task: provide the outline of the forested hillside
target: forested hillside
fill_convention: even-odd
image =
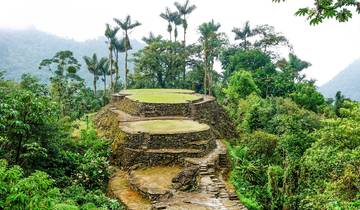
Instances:
[[[43,32],[32,28],[24,30],[18,30],[0,29],[0,70],[6,71],[5,78],[10,79],[20,80],[22,74],[27,73],[37,76],[40,80],[49,83],[49,72],[38,69],[40,62],[45,58],[50,58],[57,52],[63,50],[69,50],[74,53],[74,57],[78,59],[82,65],[79,73],[86,81],[89,85],[91,80],[91,75],[87,70],[82,58],[84,56],[89,56],[93,53],[106,57],[108,56],[106,40],[105,37],[100,37],[96,39],[79,42],[71,39],[67,39]],[[143,47],[142,43],[132,40],[133,52]],[[120,55],[120,68],[124,68],[123,55]],[[129,69],[133,69],[131,65]],[[124,78],[122,74],[120,78]]]
[[[323,94],[327,97],[334,97],[337,91],[341,91],[343,95],[357,101],[360,101],[360,59],[359,59],[355,61],[345,69],[342,71],[331,80],[322,86],[321,86],[319,90]]]
[[[210,19],[197,26],[197,42],[188,43],[188,24],[193,24],[189,17],[197,8],[187,0],[183,2],[176,2],[159,14],[163,21],[163,31],[168,33],[166,37],[152,33],[143,35],[144,47],[131,39],[141,25],[137,20],[142,13],[136,13],[136,17],[125,15],[106,24],[102,32],[106,37],[84,42],[68,40],[34,30],[18,31],[1,31],[0,36],[0,209],[115,210],[127,209],[122,198],[138,204],[147,197],[146,207],[132,209],[171,209],[178,204],[189,206],[192,197],[185,193],[194,192],[200,193],[200,201],[191,205],[205,204],[209,208],[181,208],[186,209],[235,209],[218,202],[225,195],[218,189],[225,188],[233,192],[228,198],[242,204],[240,209],[260,210],[267,209],[360,209],[360,103],[346,97],[360,89],[355,83],[358,77],[359,60],[324,87],[331,86],[325,93],[332,97],[338,89],[343,90],[345,96],[338,91],[333,99],[327,99],[318,90],[314,81],[308,79],[303,73],[311,64],[296,55],[289,40],[274,27],[267,24],[253,25],[248,21],[227,32],[217,20]],[[318,25],[330,17],[342,22],[347,21],[360,11],[360,3],[352,0],[336,1],[317,1],[315,8],[299,8],[297,15],[308,17],[310,24]],[[192,170],[183,171],[167,179],[170,193],[151,190],[156,183],[164,187],[163,175],[170,171],[151,173],[157,182],[143,181],[152,187],[134,188],[134,171],[155,166],[183,167],[180,154],[186,154]],[[203,157],[202,150],[213,149],[215,137],[221,139],[222,148],[217,161],[224,167],[219,178],[210,177],[210,169],[215,173],[215,162],[202,165],[213,157]],[[130,158],[137,160],[136,164],[130,164],[122,176],[132,178],[133,183],[116,182],[114,190],[120,197],[108,192],[109,183],[120,167],[127,165]],[[196,140],[182,132],[172,133],[174,129],[189,131],[195,127],[199,131],[209,131],[206,142],[202,132]],[[125,145],[124,138],[129,134],[119,133],[120,123],[127,123],[133,136]],[[220,111],[208,111],[203,103],[210,100],[218,107]],[[190,116],[201,109],[206,123]],[[176,140],[164,137],[164,132],[176,135]],[[218,134],[228,129],[232,135],[222,137]],[[191,147],[176,150],[173,143]],[[179,192],[181,199],[173,199],[171,192]],[[217,72],[214,67],[217,61],[224,71]],[[193,165],[194,158],[201,158],[199,167]],[[209,175],[207,179],[200,180],[195,174]],[[170,119],[180,121],[174,124],[167,123]],[[227,127],[220,132],[210,129]],[[136,125],[143,128],[143,133],[138,132]],[[147,191],[151,191],[157,196],[148,196]],[[150,165],[142,165],[141,157]],[[169,199],[167,204],[161,203],[163,198]],[[190,120],[187,125],[181,123],[186,119]],[[132,55],[131,48],[139,50]],[[119,191],[125,188],[130,189],[124,193]],[[204,196],[209,197],[208,202],[204,202]],[[154,123],[148,120],[164,120]],[[234,40],[228,37],[233,32]],[[150,133],[158,137],[150,137]]]

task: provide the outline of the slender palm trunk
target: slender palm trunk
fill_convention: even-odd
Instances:
[[[176,43],[178,34],[177,28],[176,24],[175,26],[174,33],[174,40]]]
[[[183,37],[183,44],[185,48],[186,44],[186,35],[187,25],[186,16],[184,15],[183,17],[184,21],[184,25],[183,26],[184,30]]]
[[[171,22],[167,23],[169,24],[168,27],[169,37],[170,43],[172,40],[172,30],[173,29],[169,30],[171,27]]]
[[[184,54],[184,61],[183,66],[184,64],[183,69],[183,81],[185,81],[186,73],[186,50],[185,52],[186,44],[186,27],[184,27],[183,42],[184,52],[183,50]]]
[[[94,74],[93,84],[94,90],[94,95],[96,96],[97,89],[96,86],[96,75]]]
[[[113,73],[112,69],[113,71],[112,65],[113,67],[112,59],[113,55],[112,54],[112,48],[110,43],[109,46],[109,64],[110,80],[111,80],[110,83],[110,90],[113,91]]]
[[[119,72],[118,57],[119,53],[116,49],[114,53],[115,53],[115,77],[114,90],[118,89],[117,88],[118,81],[119,77]]]
[[[205,62],[204,77],[204,93],[206,97],[207,94],[207,79],[208,63],[208,56],[207,43],[205,43],[204,53],[205,55],[204,54],[205,58]]]
[[[128,45],[127,47],[128,41],[128,35],[126,30],[125,33],[125,46],[124,44],[125,48],[125,74],[124,85],[124,89],[127,89],[127,83],[128,67]]]
[[[207,81],[207,75],[206,77],[207,73],[207,66],[205,63],[204,74],[204,83],[203,81],[204,85],[204,94],[206,97],[207,93],[207,89],[206,85]]]
[[[104,96],[106,96],[106,88],[107,90],[106,83],[106,75],[104,72],[103,76],[104,88]]]
[[[206,86],[207,74],[207,70],[208,66],[207,59],[208,55],[207,54],[207,49],[205,49],[205,62],[204,77],[204,91],[205,97],[207,93],[206,90]]]
[[[213,95],[212,94],[211,89],[212,91],[212,75],[211,77],[212,70],[212,66],[211,69],[209,64],[209,68],[207,73],[208,75],[208,88],[209,96]]]

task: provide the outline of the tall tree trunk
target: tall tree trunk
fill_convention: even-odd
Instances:
[[[186,37],[187,23],[185,14],[184,13],[183,18],[184,23],[183,26],[184,30],[183,37],[183,44],[185,48],[186,45]]]
[[[175,26],[174,33],[174,42],[178,41],[177,40],[178,33],[176,24]]]
[[[212,66],[210,69],[209,67],[207,74],[208,72],[208,91],[210,96],[212,96],[212,91],[211,93],[212,87],[212,75],[211,77],[212,70]],[[209,66],[210,68],[210,65]]]
[[[125,48],[125,74],[124,85],[124,89],[127,89],[127,84],[128,68],[128,48],[127,43],[128,45],[128,38],[129,40],[128,35],[126,30],[125,33],[125,46],[124,44]]]
[[[171,39],[169,39],[171,43],[172,39],[172,34],[171,22],[167,23],[170,25],[168,25],[169,38]],[[171,30],[169,30],[170,29],[171,27]]]
[[[106,86],[106,74],[105,73],[103,74],[104,80],[103,79],[104,85],[104,96],[106,96],[106,91],[107,87]]]
[[[94,74],[93,84],[94,90],[94,96],[96,96],[97,89],[96,86],[96,75]]]
[[[184,61],[183,66],[184,64],[183,69],[183,81],[185,81],[186,73],[186,27],[184,27],[183,43],[184,51],[183,49],[184,57]],[[185,21],[185,17],[184,15],[184,19]]]
[[[112,59],[113,55],[112,57],[112,48],[110,43],[109,45],[109,64],[110,80],[111,80],[110,83],[110,89],[112,93],[113,89],[113,73],[112,69],[113,71],[112,65],[113,67]]]
[[[119,53],[116,49],[114,53],[115,53],[115,75],[114,90],[118,89],[117,88],[117,87],[119,76],[119,72],[118,57]]]
[[[206,80],[207,76],[207,66],[205,63],[204,74],[204,83],[203,81],[204,85],[204,94],[206,97],[207,93],[207,87],[206,89],[207,83],[206,85],[207,81],[207,78]]]
[[[208,75],[207,76],[208,72],[209,64],[208,58],[209,60],[208,56],[209,58],[208,51],[208,44],[206,40],[205,39],[204,47],[204,51],[205,65],[204,80],[204,92],[206,97],[207,93],[207,81],[208,83],[207,79]]]

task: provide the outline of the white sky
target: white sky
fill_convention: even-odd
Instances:
[[[248,19],[252,25],[267,24],[275,26],[276,30],[282,32],[293,44],[295,53],[302,59],[310,62],[314,65],[306,71],[308,77],[318,80],[318,86],[330,79],[356,59],[360,58],[360,15],[356,15],[349,23],[338,23],[332,20],[317,26],[309,26],[304,17],[297,17],[293,15],[297,8],[311,4],[314,0],[289,0],[285,3],[276,4],[269,0],[191,0],[198,8],[189,17],[188,41],[193,42],[198,39],[197,26],[206,21],[213,19],[222,24],[221,31],[227,33],[232,41],[233,37],[231,30],[234,26],[239,27]],[[168,24],[158,16],[167,6],[173,7],[173,0],[44,0],[0,0],[0,28],[24,28],[32,26],[40,30],[61,36],[78,40],[84,40],[102,36],[106,23],[113,23],[113,17],[122,18],[129,14],[135,19],[144,24],[139,27],[131,34],[132,38],[140,39],[151,31],[157,34],[161,34],[167,38],[166,28]],[[178,35],[181,37],[182,31]]]

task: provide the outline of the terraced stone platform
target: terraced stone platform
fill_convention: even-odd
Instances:
[[[246,209],[238,200],[232,189],[228,188],[225,180],[229,165],[226,152],[226,147],[220,139],[234,137],[234,129],[225,112],[212,97],[205,97],[189,90],[173,89],[144,89],[142,90],[126,90],[114,95],[111,103],[97,114],[94,119],[100,134],[112,141],[112,147],[111,164],[120,168],[112,177],[109,183],[109,194],[118,199],[130,209],[193,209],[197,210],[206,209]]]
[[[139,121],[133,122],[123,123],[120,128],[125,132],[130,133],[140,133],[138,132],[153,134],[176,134],[191,133],[204,131],[208,131],[210,128],[208,125],[199,123],[195,121],[191,120],[179,120],[173,119],[175,120],[153,120]]]

